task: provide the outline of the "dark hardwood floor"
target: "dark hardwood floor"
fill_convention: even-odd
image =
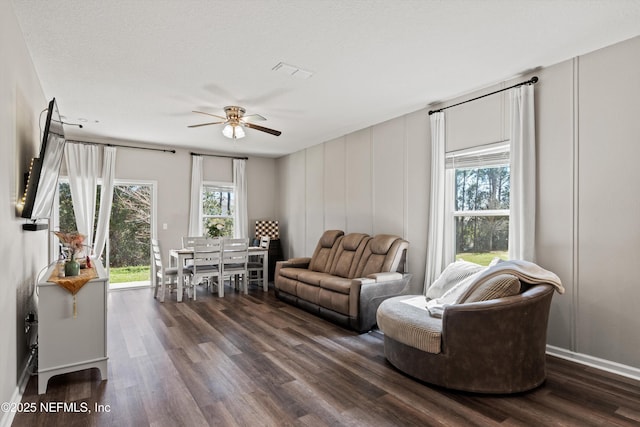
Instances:
[[[277,300],[273,294],[252,287],[246,297],[228,288],[223,300],[200,289],[197,300],[175,303],[175,293],[161,303],[153,299],[149,289],[111,292],[109,298],[108,352],[110,357],[108,380],[99,382],[99,371],[92,369],[51,378],[46,395],[37,396],[37,377],[31,377],[23,397],[23,403],[35,403],[39,408],[33,413],[17,413],[12,426],[265,426],[298,425],[321,426],[408,426],[416,425],[481,426],[501,425],[518,426],[625,426],[640,425],[640,382],[548,356],[546,383],[532,392],[510,396],[489,396],[450,391],[418,382],[398,372],[384,358],[382,336],[378,331],[360,335],[341,328]],[[57,413],[41,411],[39,402],[74,402],[80,412],[71,412],[61,407]]]

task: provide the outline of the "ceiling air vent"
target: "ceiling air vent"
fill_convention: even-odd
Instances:
[[[313,74],[313,72],[305,70],[293,65],[288,64],[281,62],[272,68],[272,70],[300,79],[306,79],[310,78]]]

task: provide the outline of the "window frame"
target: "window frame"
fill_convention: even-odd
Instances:
[[[203,181],[200,192],[201,204],[201,218],[202,234],[206,236],[207,235],[207,229],[206,224],[208,219],[232,219],[233,227],[229,237],[233,237],[235,233],[236,223],[235,217],[236,201],[236,190],[234,184],[230,182],[210,181]],[[205,213],[204,198],[206,191],[211,191],[215,192],[228,193],[229,197],[232,202],[230,214],[211,215]]]
[[[509,209],[457,210],[455,208],[457,194],[456,183],[456,171],[463,169],[480,169],[498,167],[510,166],[510,141],[508,140],[445,153],[445,166],[447,199],[451,206],[450,213],[451,235],[452,243],[450,246],[453,253],[453,259],[458,259],[457,242],[456,218],[491,217],[510,217],[511,207],[511,189],[509,186]],[[511,171],[509,168],[509,180],[511,176]]]

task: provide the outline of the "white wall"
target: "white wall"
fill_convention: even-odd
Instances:
[[[576,317],[575,346],[581,352],[640,368],[640,318],[637,314],[640,306],[640,285],[635,273],[638,248],[640,244],[640,197],[636,186],[640,181],[640,170],[637,160],[640,156],[640,36],[632,40],[581,57],[577,63],[577,86],[579,93],[576,115],[577,121],[578,198],[576,202],[578,243],[576,256],[577,268],[575,304]]]
[[[21,231],[22,222],[16,215],[16,201],[22,196],[23,186],[22,174],[27,171],[30,160],[38,155],[40,142],[38,119],[41,110],[48,106],[9,0],[1,0],[0,5],[0,149],[4,153],[0,157],[0,231],[1,238],[0,251],[0,270],[2,274],[0,285],[0,340],[2,347],[0,354],[0,401],[9,402],[18,396],[17,385],[27,360],[27,349],[24,331],[24,317],[27,311],[35,310],[33,291],[37,273],[47,264],[47,231],[31,232]],[[0,416],[0,426],[9,421],[11,414],[2,412]]]
[[[640,199],[635,188],[640,179],[640,170],[636,164],[640,156],[638,108],[640,96],[640,36],[625,42],[535,71],[541,80],[535,87],[538,179],[536,239],[537,263],[559,275],[567,291],[564,295],[554,295],[548,333],[548,344],[571,352],[640,369],[640,317],[635,315],[640,302],[640,287],[632,269],[640,239]],[[409,270],[421,284],[423,280],[426,251],[430,157],[429,120],[425,109],[353,133],[280,159],[278,166],[281,189],[279,219],[288,225],[283,240],[286,256],[310,256],[322,229],[340,228],[348,232],[395,233],[409,240]],[[508,139],[508,96],[504,93],[446,110],[447,150],[454,150]],[[441,104],[445,106],[526,80],[532,73]]]
[[[430,152],[428,142],[428,118],[425,109],[345,136],[307,149],[279,159],[278,164],[280,193],[278,213],[282,226],[283,253],[287,257],[311,255],[323,230],[340,229],[346,232],[361,232],[371,234],[395,234],[412,242],[407,263],[408,268],[415,276],[415,280],[421,283],[424,277],[424,261],[426,254],[427,224],[429,175]]]

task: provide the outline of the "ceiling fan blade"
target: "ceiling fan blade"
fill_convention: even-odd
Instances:
[[[246,115],[242,117],[242,120],[255,121],[265,121],[266,119],[266,118],[258,114],[252,114],[250,115]]]
[[[217,115],[205,112],[193,110],[192,112],[196,113],[203,114],[215,117],[224,120],[228,120],[226,119],[228,118]]]
[[[217,121],[219,122],[202,123],[204,124],[190,125],[187,127],[192,128],[198,127],[212,125],[225,123],[225,121]]]
[[[277,136],[281,135],[281,131],[279,131],[260,126],[252,123],[247,122],[243,124],[249,128],[250,128],[264,132]]]

